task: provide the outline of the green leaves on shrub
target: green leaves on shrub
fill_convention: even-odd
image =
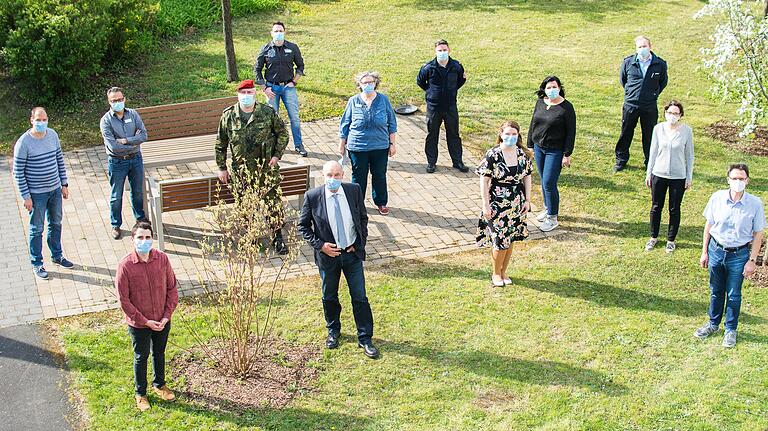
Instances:
[[[0,57],[7,66],[12,76],[20,83],[23,95],[36,99],[36,103],[48,103],[66,94],[76,93],[89,79],[114,63],[132,59],[155,48],[161,38],[182,34],[188,27],[205,28],[221,19],[220,0],[0,0]],[[241,15],[277,7],[281,0],[232,0],[233,15]]]
[[[0,15],[11,24],[8,29],[2,53],[12,76],[22,83],[24,92],[42,102],[49,102],[64,94],[79,90],[93,75],[103,71],[105,63],[148,51],[154,44],[152,32],[157,5],[150,0],[82,0],[75,2],[64,0],[21,0],[3,3]]]

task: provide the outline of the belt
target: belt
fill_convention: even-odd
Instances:
[[[284,86],[293,81],[275,82],[271,82],[267,81],[267,84],[272,85]]]
[[[750,246],[751,243],[747,243],[740,246],[734,247],[726,247],[721,244],[713,237],[711,237],[711,239],[716,245],[718,247],[725,251],[730,253],[739,251]]]
[[[135,154],[125,155],[111,155],[110,153],[109,157],[110,157],[122,160],[129,160],[134,158],[140,153],[133,153]]]

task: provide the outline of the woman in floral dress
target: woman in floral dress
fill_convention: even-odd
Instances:
[[[513,242],[525,239],[529,235],[525,218],[530,209],[531,177],[533,156],[531,151],[523,146],[518,123],[509,120],[501,125],[497,139],[497,145],[488,151],[475,172],[481,176],[480,187],[483,210],[478,224],[477,235],[477,245],[481,247],[491,243],[492,247],[493,269],[492,284],[499,287],[512,283],[505,273],[511,256]]]

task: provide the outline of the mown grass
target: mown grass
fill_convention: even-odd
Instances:
[[[299,85],[304,120],[338,115],[354,89],[350,77],[360,69],[377,69],[384,77],[383,90],[396,102],[422,103],[422,94],[413,81],[420,65],[432,55],[431,41],[444,36],[470,76],[458,99],[466,143],[478,149],[489,146],[497,124],[510,117],[527,126],[534,101],[533,91],[545,75],[559,74],[577,111],[579,129],[572,168],[561,177],[562,226],[572,232],[561,240],[530,243],[515,251],[511,272],[516,285],[498,291],[488,288],[489,263],[485,250],[370,270],[368,289],[376,321],[376,338],[385,356],[377,362],[366,360],[349,337],[340,350],[324,353],[317,387],[283,411],[254,411],[242,416],[203,410],[182,400],[175,405],[157,405],[147,416],[133,412],[129,340],[116,312],[61,322],[64,344],[95,429],[209,429],[500,430],[729,429],[760,430],[768,428],[768,337],[768,292],[746,284],[739,343],[733,351],[720,347],[721,334],[705,342],[694,341],[691,331],[704,322],[708,300],[707,273],[697,267],[703,219],[700,214],[711,192],[725,186],[725,164],[744,160],[752,166],[751,192],[765,196],[767,161],[737,152],[705,136],[703,127],[721,118],[731,119],[734,107],[710,100],[698,55],[711,23],[691,20],[701,1],[552,1],[545,6],[525,1],[294,1],[280,14],[258,15],[234,22],[241,75],[249,76],[254,55],[264,42],[269,23],[277,19],[287,22],[289,39],[299,43],[307,61],[306,76]],[[670,84],[662,98],[678,98],[686,105],[684,120],[694,127],[696,158],[693,189],[685,195],[677,253],[669,257],[660,250],[643,253],[650,196],[643,184],[639,135],[632,149],[631,168],[615,176],[610,172],[620,122],[621,94],[616,72],[622,58],[632,52],[632,38],[645,32],[670,66]],[[228,95],[234,86],[224,81],[223,51],[217,29],[156,53],[141,69],[120,74],[115,82],[129,88],[130,104],[147,105]],[[281,336],[300,343],[321,343],[324,333],[317,278],[293,282],[278,324]],[[94,144],[97,117],[68,112],[66,130],[85,139],[77,144]],[[174,327],[174,340],[183,346],[188,340],[182,325]],[[352,320],[346,305],[343,330],[351,334]],[[4,143],[12,135],[2,126]]]

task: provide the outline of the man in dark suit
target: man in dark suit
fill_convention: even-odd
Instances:
[[[323,167],[325,185],[312,189],[306,193],[298,225],[298,229],[304,238],[314,249],[315,260],[322,280],[323,309],[328,331],[325,347],[332,349],[338,347],[341,327],[340,320],[341,306],[338,297],[338,289],[342,271],[348,283],[358,336],[358,346],[364,349],[365,355],[371,358],[378,358],[379,352],[372,342],[373,328],[373,315],[366,295],[363,265],[368,231],[368,218],[361,189],[357,184],[341,182],[343,175],[343,169],[337,161],[328,161]]]

